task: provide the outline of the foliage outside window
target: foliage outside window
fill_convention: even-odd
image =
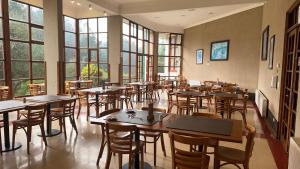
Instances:
[[[11,63],[12,81],[12,90],[14,96],[22,96],[28,94],[27,84],[32,83],[44,83],[45,77],[44,49],[44,43],[43,20],[43,9],[36,7],[23,3],[11,0],[9,0],[9,30]]]
[[[138,81],[151,80],[153,79],[153,60],[154,32],[151,30],[142,26],[132,22],[126,19],[123,19],[122,28],[122,67],[122,73],[123,71],[122,77],[123,83]]]
[[[159,33],[159,40],[158,45],[159,43],[158,50],[158,75],[163,78],[171,78],[171,79],[175,78],[180,75],[181,70],[182,52],[182,36],[181,34],[169,33]]]

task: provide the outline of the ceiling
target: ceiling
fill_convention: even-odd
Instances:
[[[108,15],[121,15],[154,30],[162,32],[182,32],[187,28],[208,22],[251,9],[261,6],[265,3],[266,0],[75,0],[73,4],[71,0],[63,0],[64,15],[80,18],[103,16],[105,11]],[[42,4],[42,0],[21,0],[35,4]],[[92,5],[92,10],[89,10],[89,5]],[[80,2],[80,5],[76,4]]]

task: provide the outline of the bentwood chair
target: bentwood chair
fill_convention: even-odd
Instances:
[[[106,130],[105,125],[101,125],[101,133],[102,135],[100,148],[97,160],[97,165],[99,165],[100,160],[103,154],[104,148],[107,142],[106,141]],[[109,115],[116,112],[120,111],[120,109],[111,109],[113,110],[108,110],[104,111],[101,113],[99,118],[102,117]],[[120,135],[118,136],[122,136],[121,135],[125,137],[126,137],[130,134],[128,133],[119,133]]]
[[[44,94],[44,92],[42,90],[41,86],[38,84],[28,84],[28,87],[29,93],[31,96],[35,96]]]
[[[172,132],[169,132],[171,151],[172,161],[172,169],[208,169],[210,157],[207,154],[207,147],[209,146],[213,146],[217,147],[218,143],[216,140],[206,137],[198,137],[181,135],[180,133],[176,133],[171,131]],[[187,145],[195,146],[202,145],[201,151],[189,151],[184,149],[182,145],[182,144]],[[181,144],[179,145],[181,146],[177,146],[177,143]]]
[[[8,100],[9,98],[9,87],[7,86],[0,86],[0,101]]]
[[[176,95],[170,90],[167,91],[168,101],[168,106],[167,113],[171,113],[173,107],[177,105],[176,102],[177,104],[176,99]]]
[[[4,122],[2,116],[0,119],[0,153],[2,156],[2,137],[1,130],[4,126]]]
[[[225,98],[216,96],[214,97],[215,107],[215,114],[221,114],[222,118],[224,118],[224,114],[226,114],[227,118],[230,119],[231,115],[230,117],[231,109],[230,111],[231,104],[231,100],[229,98]]]
[[[40,127],[42,136],[45,146],[47,146],[47,142],[45,134],[44,125],[44,120],[46,109],[46,105],[44,104],[42,105],[34,105],[26,106],[25,109],[27,112],[27,116],[26,118],[17,120],[12,122],[13,124],[13,149],[15,145],[15,136],[18,129],[22,129],[25,131],[27,138],[27,154],[29,154],[31,138],[32,128],[34,126],[38,126]]]
[[[234,99],[233,105],[231,105],[230,114],[231,117],[231,114],[235,112],[239,112],[242,116],[243,121],[245,126],[247,125],[246,115],[247,109],[248,95],[244,95],[244,96],[241,97],[243,98]],[[241,104],[237,104],[235,103],[239,101],[243,102]]]
[[[248,132],[246,136],[247,140],[245,150],[241,150],[227,147],[219,146],[215,154],[215,160],[214,162],[217,169],[218,169],[222,166],[230,164],[234,165],[238,168],[241,169],[241,167],[237,164],[242,164],[244,169],[249,169],[249,162],[252,155],[252,153],[254,145],[254,139],[256,131],[255,127],[248,125],[246,126],[247,132]],[[221,164],[222,160],[225,163]]]
[[[119,168],[121,169],[122,167],[122,155],[129,155],[129,159],[128,168],[131,169],[133,165],[133,162],[135,153],[137,153],[142,156],[141,157],[141,168],[144,168],[144,163],[143,146],[143,142],[137,142],[133,140],[136,132],[139,132],[137,127],[134,125],[123,125],[107,122],[106,125],[106,133],[108,149],[105,169],[109,169],[112,153],[114,153],[118,154],[119,160]],[[126,133],[126,136],[121,135],[118,133]]]
[[[89,107],[95,104],[96,102],[94,97],[91,97],[85,93],[80,91],[81,90],[77,90],[76,93],[79,104],[78,103],[78,108],[77,119],[78,119],[81,112],[81,108],[82,108],[84,104],[89,105],[88,107]],[[86,115],[86,120],[88,120],[89,116],[89,114]]]
[[[123,104],[125,101],[126,108],[128,109],[129,107],[129,103],[131,107],[133,110],[132,96],[133,98],[134,91],[133,87],[129,87],[129,86],[124,90],[123,91],[123,92],[121,96],[120,97],[120,106],[123,110]]]
[[[55,111],[51,111],[50,116],[52,121],[59,120],[60,130],[62,133],[62,127],[64,131],[65,141],[67,138],[66,131],[65,118],[67,118],[68,117],[72,126],[76,132],[77,135],[78,133],[78,132],[75,120],[74,113],[75,109],[76,99],[71,99],[67,100],[63,100],[61,104],[62,105],[62,109],[59,110],[61,111],[58,111],[59,109]]]
[[[154,144],[154,166],[156,166],[156,156],[157,142],[160,138],[161,142],[161,145],[164,156],[166,157],[166,153],[164,141],[163,133],[158,131],[157,132],[149,131],[145,131],[141,130],[140,133],[140,135],[144,137],[145,147],[145,153],[146,151],[146,145],[147,143]],[[164,109],[157,108],[153,108],[153,111],[156,112],[166,113],[166,110]],[[142,107],[142,110],[147,111],[149,111],[149,108],[147,107]],[[147,138],[149,138],[152,140],[147,140]]]
[[[189,96],[182,94],[178,94],[180,93],[176,94],[176,102],[177,110],[177,114],[183,115],[184,113],[184,111],[186,111],[186,115],[189,115],[190,111],[191,113],[194,107],[191,103],[193,102],[190,102],[190,96]]]

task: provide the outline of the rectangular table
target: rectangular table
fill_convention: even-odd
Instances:
[[[140,130],[153,131],[158,131],[162,132],[167,133],[170,131],[175,131],[188,135],[207,137],[208,137],[221,141],[233,142],[238,143],[242,143],[242,121],[240,120],[226,120],[231,122],[231,131],[227,134],[226,135],[222,134],[216,134],[212,133],[195,131],[191,130],[174,129],[167,127],[171,124],[175,123],[180,119],[188,116],[172,114],[168,114],[167,116],[163,118],[162,122],[156,123],[153,125],[148,125],[136,124],[136,125]],[[117,117],[118,115],[126,113],[126,111],[121,111],[105,116],[104,116],[100,118],[92,118],[91,120],[91,124],[101,125],[105,125],[106,123],[106,119],[107,119],[111,116]],[[225,121],[222,119],[213,119],[212,123],[213,121],[216,125],[219,122]],[[131,123],[118,122],[116,123],[123,124],[133,124]],[[135,164],[135,168],[139,168],[139,164]],[[196,117],[199,118],[206,118],[204,117]],[[138,160],[138,155],[136,157]],[[106,138],[101,138],[104,139]]]
[[[25,108],[28,105],[34,104],[35,103],[26,102],[28,103],[23,103],[23,101],[19,100],[8,100],[6,101],[0,101],[0,114],[3,114],[4,126],[4,146],[2,150],[3,152],[12,151],[17,149],[21,147],[21,144],[17,143],[15,145],[14,149],[12,148],[10,140],[10,135],[9,130],[10,132],[9,125],[9,113],[15,111],[21,110]]]
[[[46,121],[47,126],[46,133],[46,137],[51,137],[59,134],[61,132],[58,130],[52,129],[51,122],[51,115],[50,117],[51,109],[51,104],[58,103],[62,102],[61,101],[70,99],[74,98],[74,97],[59,95],[39,95],[41,96],[36,96],[28,97],[27,96],[26,101],[38,103],[43,103],[47,104],[47,110]]]

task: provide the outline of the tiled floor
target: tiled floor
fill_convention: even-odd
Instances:
[[[27,156],[26,149],[26,139],[24,131],[19,130],[17,134],[16,141],[20,142],[24,145],[20,149],[14,152],[4,153],[0,159],[0,169],[13,169],[20,168],[43,169],[55,169],[53,168],[62,169],[93,169],[104,168],[106,157],[106,150],[100,162],[100,167],[96,166],[96,161],[99,149],[101,136],[100,127],[90,124],[86,121],[85,114],[86,109],[83,109],[83,112],[77,122],[79,133],[77,136],[74,130],[72,130],[70,124],[67,124],[67,131],[68,137],[66,142],[62,134],[48,139],[48,147],[44,146],[41,138],[37,136],[39,129],[38,127],[33,130],[31,148],[30,150],[31,154]],[[255,144],[252,157],[250,161],[250,169],[276,169],[277,167],[267,141],[263,136],[264,134],[254,108],[253,107],[248,109],[247,118],[248,122],[257,128],[258,137],[255,138]],[[168,135],[164,135],[167,152],[167,157],[163,156],[160,145],[158,143],[157,168],[158,169],[171,169],[171,162],[169,142]],[[147,152],[145,156],[145,161],[153,165],[153,149],[152,145],[147,145]],[[219,144],[243,149],[245,145],[245,138],[243,144],[237,144],[222,142]],[[114,169],[118,167],[117,156],[112,159],[110,168]],[[156,103],[156,107],[167,107],[165,98]],[[241,119],[240,115],[237,113],[232,116],[236,119]],[[237,168],[233,166],[225,166],[222,168],[226,169]],[[123,163],[127,162],[129,158],[125,157],[123,159]],[[214,167],[211,160],[210,168]],[[54,128],[58,128],[57,124],[54,124]],[[10,119],[15,119],[14,114]],[[134,104],[138,108],[142,106]],[[176,112],[174,108],[173,113]]]

